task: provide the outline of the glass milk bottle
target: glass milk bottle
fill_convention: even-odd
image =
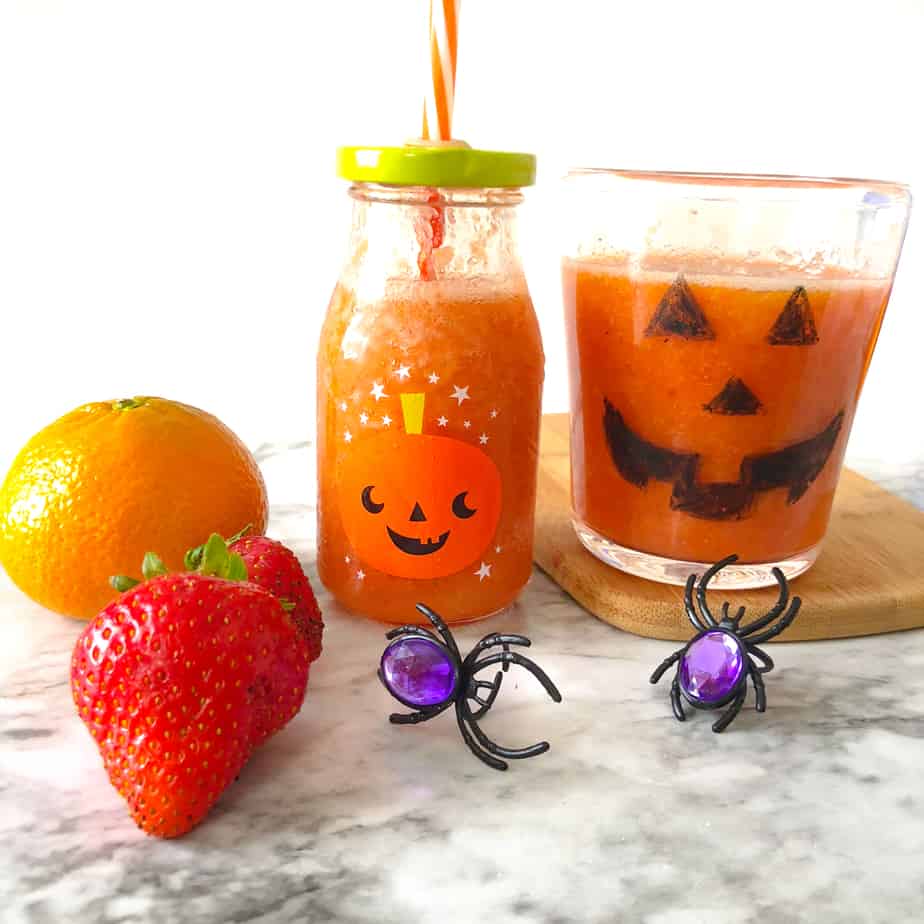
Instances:
[[[531,574],[538,443],[544,363],[539,329],[518,252],[516,214],[523,187],[534,181],[535,161],[532,155],[479,151],[463,147],[410,147],[398,148],[344,148],[338,152],[338,175],[351,181],[352,219],[349,253],[329,304],[318,353],[319,576],[332,593],[347,608],[387,623],[417,622],[416,603],[424,602],[451,623],[482,619],[514,601]]]

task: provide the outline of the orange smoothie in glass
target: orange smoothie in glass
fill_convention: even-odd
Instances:
[[[386,282],[376,298],[363,298],[342,283],[335,291],[323,330],[318,361],[319,572],[324,583],[346,607],[390,623],[416,622],[415,603],[424,602],[450,622],[465,622],[494,613],[513,601],[531,574],[532,547],[543,358],[538,323],[522,276],[457,278],[427,281],[409,279]]]
[[[622,547],[665,558],[708,563],[735,552],[744,563],[780,562],[817,547],[825,533],[851,422],[888,299],[891,279],[861,279],[835,268],[797,275],[780,266],[727,262],[686,254],[682,260],[650,253],[632,260],[618,256],[565,260],[563,270],[565,311],[569,338],[572,408],[572,485],[575,520]]]

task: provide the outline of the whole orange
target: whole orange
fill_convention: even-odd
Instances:
[[[234,433],[212,415],[188,405],[156,397],[137,398],[87,404],[68,413],[33,436],[16,457],[0,489],[0,561],[15,584],[33,600],[59,613],[89,619],[118,594],[108,585],[109,575],[124,574],[138,577],[145,551],[156,551],[171,570],[181,570],[185,551],[205,541],[212,532],[230,536],[249,523],[257,535],[266,530],[267,498],[261,473],[252,455]]]

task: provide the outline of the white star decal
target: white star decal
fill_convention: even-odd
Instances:
[[[497,418],[499,414],[499,412],[496,408],[491,410],[490,415],[491,419]]]
[[[501,546],[496,544],[495,549],[495,553],[497,554],[501,554],[503,550]]]
[[[344,555],[344,560],[345,564],[350,564],[352,558],[348,555]]]
[[[489,437],[484,433],[482,433],[479,438],[479,442],[481,445],[485,445],[489,442]]]
[[[485,578],[491,576],[492,565],[482,561],[479,569],[472,574],[479,577],[480,582],[483,582]]]
[[[431,372],[428,377],[429,384],[436,384],[440,381],[440,376],[434,372]]]
[[[348,404],[344,401],[340,403],[340,410],[345,413],[348,409]]]
[[[346,443],[350,443],[352,441],[353,437],[350,431],[346,430],[344,433],[344,439]]]
[[[397,368],[394,373],[398,378],[400,380],[407,380],[410,376],[411,367],[406,365],[402,365]]]
[[[469,390],[469,386],[461,387],[457,386],[453,386],[454,390],[450,398],[457,400],[459,407],[466,400],[470,400]]]
[[[382,422],[383,426],[387,427],[391,425],[392,419],[389,415],[385,414],[382,418]]]
[[[463,422],[463,426],[468,430],[471,426],[471,422],[470,420],[466,420]]]
[[[356,572],[356,577],[359,581],[363,581],[365,578],[365,572],[361,569]]]
[[[385,385],[377,381],[375,381],[370,391],[370,395],[375,398],[376,401],[389,396],[384,392]]]
[[[437,421],[439,427],[446,427],[448,424],[448,419],[444,416],[440,416]]]
[[[366,425],[369,419],[368,415],[364,412],[362,412],[359,417],[360,422],[362,425]]]

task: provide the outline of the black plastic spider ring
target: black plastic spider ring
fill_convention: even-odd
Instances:
[[[756,710],[762,714],[766,709],[766,695],[762,676],[774,668],[772,658],[756,646],[780,634],[793,622],[801,607],[801,599],[795,596],[790,603],[787,579],[778,567],[772,571],[780,587],[779,600],[767,613],[750,623],[739,626],[746,609],[740,606],[734,616],[729,616],[729,602],[723,604],[721,621],[716,621],[709,609],[706,598],[708,583],[721,569],[738,560],[736,555],[731,555],[709,568],[703,575],[696,592],[699,615],[692,597],[698,575],[691,574],[686,583],[684,597],[686,614],[698,633],[685,646],[663,661],[651,675],[650,682],[656,684],[670,666],[679,661],[671,689],[671,702],[674,715],[679,722],[686,719],[682,700],[699,709],[709,710],[729,707],[712,725],[713,732],[722,732],[737,716],[745,700],[749,676],[755,689]]]
[[[555,685],[539,666],[521,654],[510,650],[510,646],[529,647],[532,643],[525,636],[493,633],[483,637],[463,660],[450,630],[440,616],[423,604],[417,604],[417,610],[429,619],[439,636],[422,626],[406,625],[390,630],[385,636],[391,641],[382,654],[378,675],[388,692],[405,705],[415,710],[409,714],[391,714],[390,721],[394,724],[416,724],[436,717],[454,704],[458,727],[465,742],[475,756],[496,770],[508,770],[508,765],[502,758],[523,760],[549,751],[549,742],[542,741],[524,748],[513,749],[496,744],[479,728],[478,723],[492,707],[500,691],[503,675],[512,664],[520,666],[534,675],[554,702],[560,702],[562,697]],[[475,676],[482,670],[494,665],[502,665],[492,681],[480,680]],[[501,651],[489,651],[499,646]]]

